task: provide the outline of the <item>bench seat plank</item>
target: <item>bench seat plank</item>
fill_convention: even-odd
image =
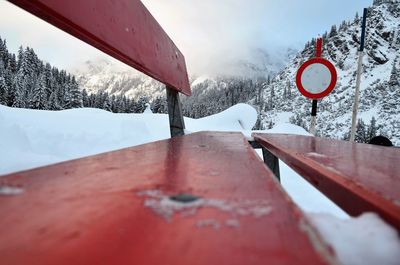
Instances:
[[[276,134],[253,134],[255,140],[292,168],[352,216],[356,216],[364,212],[372,211],[378,213],[388,222],[400,230],[400,149],[364,144],[307,136]]]
[[[0,264],[60,264],[208,264],[336,264],[334,255],[321,239],[299,209],[293,203],[241,134],[237,133],[217,133],[203,132],[89,157],[1,177],[0,182],[2,188],[19,188],[21,192],[0,195],[0,209],[2,213],[0,220]],[[187,194],[178,198],[186,200],[195,199],[187,195],[200,196],[198,200],[187,203],[177,202],[169,196]]]

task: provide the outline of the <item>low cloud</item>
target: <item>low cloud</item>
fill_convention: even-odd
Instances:
[[[211,74],[220,72],[233,62],[251,60],[254,50],[262,49],[274,54],[290,47],[302,47],[306,41],[330,28],[331,24],[338,24],[345,19],[352,19],[356,11],[361,12],[363,7],[371,5],[372,0],[360,0],[356,1],[340,0],[335,1],[327,0],[310,0],[306,1],[290,0],[157,0],[143,0],[143,2],[185,55],[189,72],[200,74]],[[88,45],[23,11],[4,0],[0,0],[0,36],[7,39],[11,51],[15,52],[20,44],[32,46],[40,57],[58,66],[70,68],[94,57],[105,57],[105,55]]]

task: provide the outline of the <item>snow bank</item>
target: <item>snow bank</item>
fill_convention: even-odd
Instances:
[[[189,132],[205,131],[205,130],[212,131],[242,131],[251,130],[254,126],[256,122],[257,118],[257,111],[252,107],[246,104],[238,104],[228,109],[217,114],[206,117],[199,119],[185,119],[186,126]]]
[[[86,108],[58,111],[45,111],[11,108],[0,105],[0,158],[0,175],[64,161],[142,144],[158,140],[170,138],[169,130],[168,115],[164,114],[153,114],[149,111],[143,114],[115,114],[99,109]],[[188,132],[192,132],[208,130],[217,131],[241,131],[245,129],[249,130],[254,126],[257,116],[256,110],[247,104],[238,104],[218,114],[200,119],[184,118]]]
[[[103,110],[93,109],[79,109],[60,111],[43,111],[9,108],[0,105],[0,175],[54,163],[154,141],[169,138],[168,116],[164,114],[153,114],[149,112],[142,114],[114,114]],[[312,222],[316,225],[327,242],[333,246],[343,264],[350,265],[363,264],[366,260],[371,264],[389,265],[394,264],[399,264],[400,256],[400,239],[395,231],[373,214],[364,215],[358,218],[351,218],[324,196],[283,163],[280,164],[282,185],[297,204],[308,213]],[[212,131],[238,131],[250,136],[257,117],[255,109],[245,104],[239,104],[227,110],[218,114],[197,120],[185,118],[187,131],[191,132],[207,130]],[[287,123],[280,123],[270,130],[257,132],[270,133],[283,133],[305,135],[309,135],[303,128]],[[159,210],[161,204],[165,208],[162,200],[149,197],[149,206]],[[8,187],[3,187],[0,191],[0,195],[10,195],[24,192],[21,190],[12,190]],[[219,226],[224,224],[217,224],[212,220],[205,220],[197,226]],[[241,225],[235,220],[228,219],[225,224],[237,228]],[[167,209],[176,211],[176,207],[167,203]],[[208,205],[214,206],[210,201]],[[232,210],[236,208],[231,205]]]
[[[169,132],[163,128],[168,128],[167,115],[152,115],[151,122],[146,122],[144,116],[139,114],[113,114],[109,112],[97,109],[77,109],[61,111],[42,111],[11,108],[0,106],[0,114],[2,118],[0,125],[0,168],[0,174],[4,174],[72,159],[141,144],[159,139],[169,138]]]
[[[385,224],[376,214],[370,213],[366,213],[358,217],[345,220],[339,219],[331,215],[323,214],[309,214],[309,216],[327,242],[334,248],[340,262],[344,265],[361,265],[365,264],[396,265],[400,264],[400,241],[396,230]]]
[[[305,211],[315,213],[324,213],[333,215],[338,218],[345,219],[350,217],[346,213],[323,194],[311,185],[303,178],[283,162],[280,159],[279,163],[280,165],[281,183],[286,191],[299,206]],[[292,134],[308,136],[312,136],[304,128],[288,123],[278,123],[276,126],[269,130],[265,131],[252,131],[254,132],[269,133]],[[257,152],[262,159],[262,151],[258,148]]]
[[[268,130],[264,130],[252,131],[253,132],[267,133],[286,134],[291,134],[309,136],[313,136],[303,128],[299,126],[294,125],[289,123],[283,122],[278,122],[273,128]]]
[[[309,184],[306,180],[297,174],[297,173],[284,163],[280,160],[281,183],[285,190],[300,207],[303,210],[310,213],[324,213],[329,214],[341,219],[348,219],[349,217],[347,213],[346,213],[323,194],[313,186]]]

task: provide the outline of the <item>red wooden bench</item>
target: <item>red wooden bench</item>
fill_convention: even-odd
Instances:
[[[4,214],[0,221],[0,264],[228,264],[336,264],[335,256],[301,212],[279,186],[273,175],[258,157],[242,135],[233,133],[199,133],[172,139],[5,176],[0,179],[0,188],[4,195],[0,197],[0,209]],[[171,136],[183,135],[184,123],[180,108],[178,92],[191,95],[183,56],[139,0],[106,1],[14,0],[12,2],[107,53],[166,84],[169,109]]]
[[[14,174],[0,178],[1,185],[22,189],[20,195],[0,196],[0,209],[2,213],[0,220],[0,264],[41,264],[177,264],[336,264],[334,256],[318,234],[280,186],[272,174],[240,133],[226,133],[204,132],[166,140]]]
[[[293,135],[271,134],[253,134],[255,140],[274,155],[286,163],[349,214],[355,216],[368,211],[375,212],[400,231],[400,149],[395,148],[353,143],[342,141],[312,137]]]
[[[273,174],[258,157],[241,134],[204,132],[180,137],[9,175],[0,178],[0,209],[2,213],[0,220],[0,264],[210,264],[337,264],[335,256],[306,218],[281,187]],[[99,1],[95,0],[77,1],[51,0],[11,0],[17,5],[167,85],[171,136],[184,135],[184,122],[180,107],[178,91],[190,95],[190,91],[184,57],[139,0]],[[279,175],[278,159],[265,148],[264,157],[275,173]],[[351,188],[339,193],[347,198],[355,196],[354,182],[348,181],[342,184]],[[268,145],[263,136],[257,135],[256,139],[279,157],[278,149]],[[284,154],[287,159],[296,156]],[[392,208],[384,207],[392,214]]]

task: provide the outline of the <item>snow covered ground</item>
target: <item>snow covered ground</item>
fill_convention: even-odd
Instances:
[[[0,175],[100,153],[169,138],[168,116],[164,114],[153,114],[148,111],[142,114],[114,114],[100,109],[76,109],[60,111],[44,111],[10,108],[0,105]],[[396,230],[386,224],[376,215],[372,213],[368,213],[356,218],[351,218],[323,195],[304,180],[286,165],[281,163],[281,169],[282,185],[292,198],[308,215],[312,221],[335,250],[340,261],[347,265],[364,264],[367,259],[370,264],[400,264],[400,239]],[[249,137],[251,133],[251,129],[256,122],[257,114],[253,107],[243,104],[239,104],[229,109],[215,115],[196,120],[185,118],[187,133],[206,130],[219,131],[237,131],[242,132]],[[309,135],[304,129],[287,123],[281,123],[271,129],[263,132],[276,133],[287,133]],[[285,116],[281,120],[288,120]]]

